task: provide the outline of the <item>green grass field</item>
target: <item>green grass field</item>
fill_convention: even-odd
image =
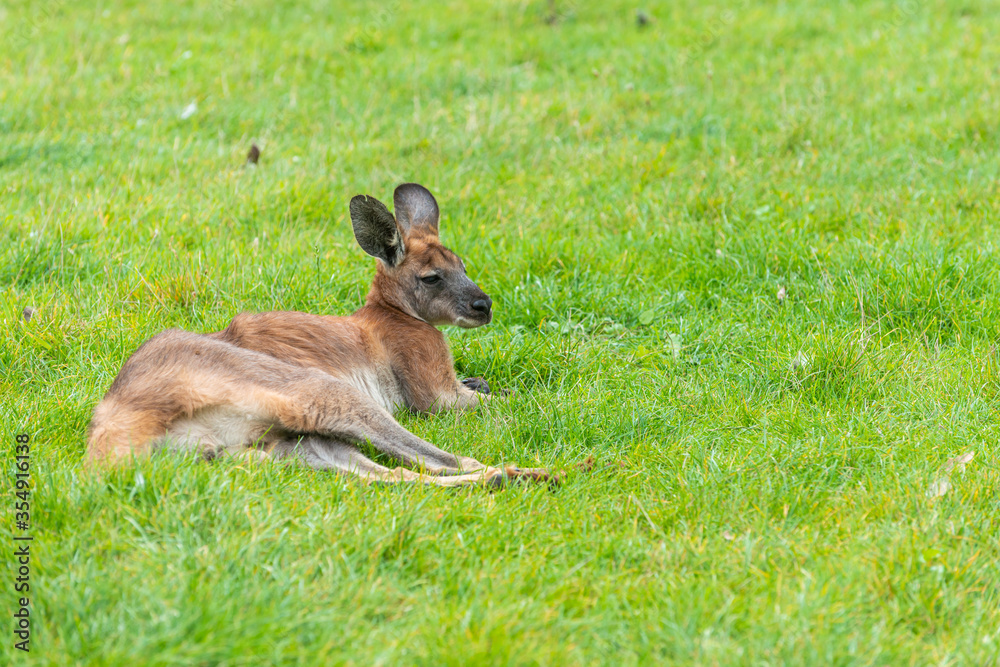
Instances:
[[[990,2],[763,3],[433,2],[343,3],[271,1],[44,3],[17,1],[0,6],[0,349],[2,486],[0,663],[131,665],[412,664],[985,665],[1000,662],[1000,356],[1000,187],[1000,15]],[[477,414],[399,417],[418,436],[481,460],[570,469],[559,491],[531,485],[504,490],[373,487],[310,469],[160,456],[98,478],[82,469],[89,416],[126,358],[143,340],[168,327],[216,331],[238,312],[280,309],[346,314],[361,304],[375,265],[353,242],[347,204],[359,192],[388,201],[398,182],[428,185],[442,205],[442,235],[497,304],[492,326],[449,333],[460,376],[480,375],[516,395]],[[14,650],[14,446],[19,432],[32,435],[31,653]],[[252,142],[263,149],[258,169],[242,167]],[[592,455],[592,473],[571,468]],[[972,451],[967,466],[947,462]]]

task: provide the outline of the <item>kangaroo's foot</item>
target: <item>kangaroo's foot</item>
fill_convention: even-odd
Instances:
[[[561,484],[564,476],[562,473],[555,473],[543,468],[520,468],[516,466],[506,466],[503,470],[505,478],[514,481],[546,482],[550,487],[556,487]]]
[[[491,392],[489,385],[486,380],[480,377],[470,377],[461,381],[463,385],[470,389],[479,393],[490,394]]]

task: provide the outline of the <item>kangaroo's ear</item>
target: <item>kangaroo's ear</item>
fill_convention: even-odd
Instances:
[[[357,242],[366,253],[381,260],[389,267],[396,266],[403,258],[405,251],[403,240],[393,216],[381,202],[374,198],[366,195],[357,195],[350,201],[350,211],[353,229]]]
[[[429,190],[416,183],[405,183],[396,188],[393,199],[394,203],[395,215],[404,234],[408,234],[411,230],[418,229],[438,235],[439,208],[435,199]]]

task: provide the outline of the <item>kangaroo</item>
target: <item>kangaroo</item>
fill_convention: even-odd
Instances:
[[[449,453],[409,432],[395,421],[391,412],[404,407],[419,412],[472,409],[495,397],[480,377],[459,382],[446,339],[437,326],[479,327],[492,321],[492,301],[467,275],[462,260],[438,241],[439,206],[432,194],[420,184],[400,184],[393,196],[395,216],[376,198],[360,194],[350,201],[350,217],[359,247],[376,259],[376,272],[364,306],[349,316],[340,317],[291,312],[241,313],[223,331],[201,334],[169,329],[148,340],[127,360],[95,412],[89,430],[87,462],[105,466],[164,448],[198,451],[209,459],[224,453],[300,460],[313,467],[349,473],[369,482],[413,482],[449,486],[485,483],[497,487],[510,478],[556,481],[546,470],[490,467],[470,457]],[[390,469],[367,458],[357,446],[364,442],[417,471],[401,468]]]

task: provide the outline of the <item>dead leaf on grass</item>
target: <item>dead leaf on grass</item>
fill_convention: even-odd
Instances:
[[[970,451],[965,454],[948,459],[942,467],[942,472],[948,473],[953,470],[963,473],[966,465],[972,461],[975,455],[975,451]]]
[[[927,497],[934,498],[941,497],[947,494],[951,487],[951,483],[947,477],[941,477],[934,481],[929,488],[927,492]]]
[[[792,360],[789,366],[790,370],[794,372],[800,369],[807,370],[810,365],[810,359],[800,350]]]

